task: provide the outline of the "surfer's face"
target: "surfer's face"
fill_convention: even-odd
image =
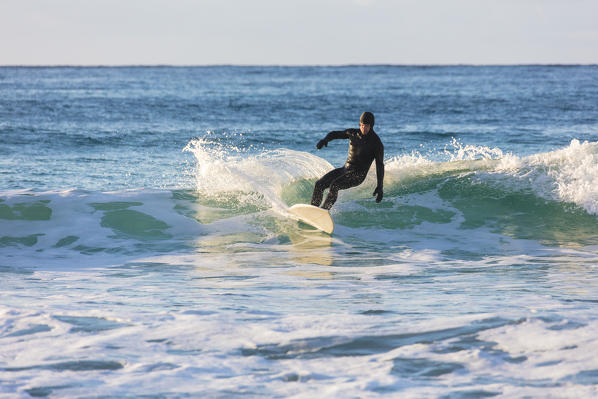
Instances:
[[[360,123],[360,130],[363,135],[367,135],[369,133],[370,129],[371,128],[369,124]]]

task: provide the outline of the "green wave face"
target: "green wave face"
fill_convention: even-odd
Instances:
[[[493,184],[482,182],[476,182],[472,176],[467,176],[446,181],[438,190],[439,197],[450,204],[462,214],[464,219],[459,228],[464,229],[474,229],[482,227],[488,227],[494,232],[503,234],[518,239],[529,239],[538,241],[545,245],[570,246],[578,246],[589,245],[598,243],[598,221],[595,216],[574,204],[541,198],[528,190],[514,191]]]

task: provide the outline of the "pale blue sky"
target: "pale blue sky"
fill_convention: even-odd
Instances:
[[[402,64],[445,64],[598,63],[598,0],[246,0],[0,0],[0,65],[99,65],[156,64],[193,65],[220,64],[366,64],[379,63]]]

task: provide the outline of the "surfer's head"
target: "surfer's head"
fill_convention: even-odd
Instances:
[[[370,112],[365,111],[367,112],[362,113],[361,117],[360,118],[360,128],[361,132],[365,135],[365,134],[369,133],[370,129],[373,128],[375,121],[374,119],[374,115]]]

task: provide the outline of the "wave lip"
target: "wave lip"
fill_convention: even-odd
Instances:
[[[282,202],[280,197],[284,186],[295,180],[319,177],[331,168],[329,163],[318,157],[308,153],[286,149],[264,151],[254,154],[234,146],[228,146],[212,141],[208,134],[206,137],[194,139],[188,143],[184,150],[192,153],[196,160],[196,190],[203,196],[223,196],[230,192],[245,196],[244,201],[265,199],[268,205],[280,210],[286,209],[287,205]]]
[[[568,147],[547,153],[533,155],[524,159],[517,175],[521,178],[527,178],[534,187],[541,187],[555,198],[561,201],[572,202],[594,215],[598,215],[598,143],[582,142],[573,139]]]

